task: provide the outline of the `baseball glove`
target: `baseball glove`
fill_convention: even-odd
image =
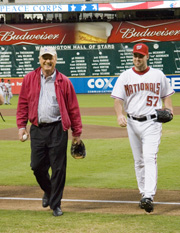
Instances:
[[[71,154],[73,158],[77,159],[81,159],[85,158],[86,154],[86,149],[84,144],[82,140],[81,140],[79,145],[77,142],[78,141],[72,141],[71,148]]]
[[[157,115],[157,119],[156,121],[161,123],[165,123],[171,121],[173,119],[173,115],[170,109],[166,108],[162,109],[156,109]]]

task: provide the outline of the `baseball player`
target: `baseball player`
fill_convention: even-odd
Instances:
[[[164,73],[161,71],[148,66],[147,62],[149,58],[148,46],[142,43],[140,43],[133,46],[133,61],[134,67],[127,70],[122,73],[117,80],[110,97],[114,98],[114,105],[118,124],[122,127],[127,127],[128,135],[134,159],[136,177],[139,190],[142,197],[139,204],[140,208],[145,209],[146,212],[152,212],[154,208],[153,203],[153,199],[156,193],[157,181],[157,154],[161,136],[162,124],[156,121],[156,109],[162,108],[162,102],[164,103],[164,107],[169,108],[173,115],[173,109],[170,95],[174,94],[174,90],[170,87],[169,82]],[[124,114],[124,110],[127,114],[127,119]]]
[[[7,92],[6,89],[6,85],[3,78],[1,80],[0,86],[3,92],[4,104],[7,104],[6,97]]]
[[[4,102],[3,92],[1,88],[0,89],[0,104],[1,106]]]
[[[9,79],[7,84],[6,82],[7,99],[7,104],[9,104],[10,106],[11,102],[10,104],[10,100],[13,96],[12,91],[12,85],[10,80]]]

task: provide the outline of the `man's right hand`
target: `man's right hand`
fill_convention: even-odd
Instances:
[[[28,138],[29,136],[29,135],[26,129],[24,127],[23,129],[19,129],[18,136],[19,134],[19,140],[22,142],[26,141],[23,139],[23,135],[26,134]]]

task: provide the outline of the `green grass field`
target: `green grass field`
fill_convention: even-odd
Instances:
[[[112,107],[113,105],[113,100],[110,96],[110,94],[78,94],[77,96],[79,103],[80,107],[89,107],[87,108],[96,107]],[[0,109],[8,109],[6,108],[16,109],[18,99],[18,95],[14,95],[12,99],[11,100],[12,105],[2,105],[1,104]],[[174,106],[180,106],[180,92],[179,94],[178,92],[173,95],[172,96],[172,101]]]
[[[0,232],[70,232],[74,233],[79,232],[105,233],[120,232],[124,233],[129,232],[168,233],[180,232],[180,216],[150,215],[127,215],[86,213],[66,212],[61,218],[54,218],[49,212],[39,211],[28,211],[0,210]],[[128,138],[119,138],[115,139],[96,139],[84,140],[87,151],[87,157],[83,160],[75,160],[70,156],[69,149],[70,141],[68,144],[68,157],[66,186],[83,187],[130,189],[137,189],[133,160]],[[180,160],[180,149],[179,145],[180,137],[180,115],[175,115],[172,122],[163,125],[163,133],[158,155],[158,189],[175,190],[180,190],[179,168]],[[0,171],[0,186],[5,185],[21,185],[36,186],[37,184],[30,168],[30,145],[29,141],[22,143],[18,141],[0,141],[1,154],[0,159],[1,168]],[[101,95],[78,95],[79,104],[81,108],[86,107],[113,107],[113,99],[107,94]],[[83,124],[96,125],[100,125],[117,127],[115,114],[111,116],[82,116]],[[11,116],[6,117],[6,123],[0,121],[0,129],[16,127],[15,117]],[[6,105],[0,106],[0,109],[8,109],[6,108],[16,109],[18,96],[14,96],[12,100],[12,105]],[[172,96],[173,106],[179,106],[180,100],[180,93],[177,93]]]

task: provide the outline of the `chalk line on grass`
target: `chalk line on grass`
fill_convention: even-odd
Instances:
[[[124,201],[108,200],[87,200],[83,199],[85,200],[79,199],[62,199],[62,201],[67,202],[80,202],[97,203],[108,203],[125,204],[137,204],[140,202],[138,201]],[[12,197],[0,197],[0,200],[12,200],[29,201],[42,201],[42,198],[28,198]],[[180,205],[180,203],[178,202],[153,202],[154,204],[169,205]]]

